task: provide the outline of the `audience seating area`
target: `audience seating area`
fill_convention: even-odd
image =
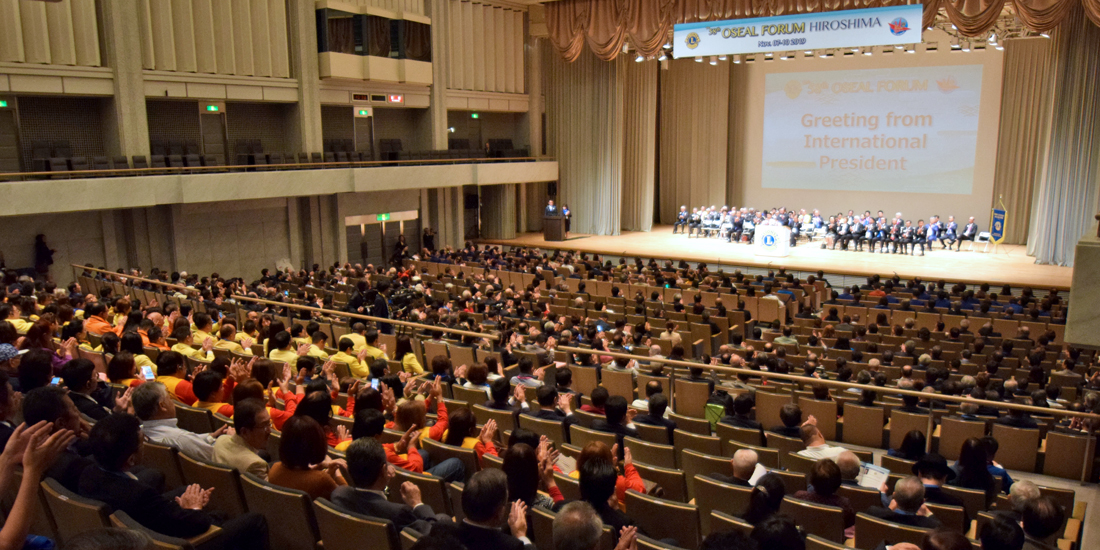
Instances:
[[[781,425],[780,408],[797,403],[804,418],[812,414],[829,443],[850,448],[865,462],[875,462],[875,450],[897,449],[906,434],[917,429],[930,439],[929,448],[954,461],[962,440],[991,435],[1001,443],[997,461],[1042,483],[1041,475],[1080,481],[1083,465],[1095,465],[1095,445],[1090,437],[1063,422],[1064,410],[1050,409],[1047,416],[1032,415],[1036,429],[1013,428],[997,422],[998,415],[983,410],[977,422],[958,423],[959,404],[948,399],[916,411],[895,393],[899,380],[921,383],[935,372],[954,384],[971,383],[997,350],[1005,378],[1029,376],[1028,352],[1038,345],[1022,329],[1047,342],[1039,365],[1053,384],[1061,383],[1064,404],[1082,400],[1097,369],[1091,355],[1082,351],[1073,370],[1084,379],[1058,382],[1063,326],[1009,314],[992,317],[875,309],[873,304],[831,300],[824,279],[788,282],[783,272],[766,282],[747,277],[728,286],[705,287],[723,276],[700,277],[699,289],[689,283],[666,287],[643,281],[572,278],[593,268],[580,260],[569,270],[544,270],[539,274],[413,260],[400,270],[383,270],[362,277],[372,283],[421,284],[437,302],[465,302],[463,291],[482,292],[490,281],[513,290],[517,304],[563,325],[554,328],[561,340],[549,350],[543,381],[557,380],[556,371],[568,368],[581,405],[590,405],[597,385],[629,402],[646,398],[645,387],[650,380],[661,384],[671,403],[668,419],[677,423],[671,437],[664,427],[637,430],[637,436],[624,438],[649,493],[627,492],[626,511],[647,534],[638,546],[668,548],[658,539],[673,539],[681,548],[696,548],[705,536],[720,529],[752,529],[736,517],[745,510],[749,489],[711,479],[709,473],[732,473],[730,458],[737,449],[755,449],[761,463],[781,478],[788,495],[781,508],[806,530],[810,548],[839,548],[845,539],[838,509],[792,498],[795,491],[806,489],[812,461],[797,454],[805,443],[769,430]],[[341,547],[348,532],[394,550],[417,536],[335,508],[326,500],[309,501],[308,496],[148,443],[145,460],[168,473],[172,482],[218,486],[224,512],[263,511],[271,525],[274,548]],[[533,334],[523,334],[527,345],[508,350],[455,338],[429,339],[429,331],[475,330],[484,333],[488,342],[520,320],[505,307],[503,318],[471,306],[468,325],[443,322],[415,331],[397,325],[397,334],[379,334],[380,343],[394,351],[398,334],[411,336],[415,355],[429,371],[434,358],[445,355],[454,367],[503,357],[540,359]],[[521,427],[548,437],[564,455],[575,457],[590,440],[615,444],[616,435],[598,430],[604,416],[576,411],[567,424],[486,408],[484,390],[468,390],[457,381],[444,386],[443,400],[450,412],[469,406],[480,425],[495,419],[501,432],[497,444],[502,449],[512,431]],[[290,325],[306,322],[295,308],[322,298],[333,310],[311,318],[328,337],[325,352],[335,354],[335,345],[357,319],[341,312],[355,296],[356,278],[321,285],[296,273],[278,282],[278,292],[293,296],[285,306],[269,306],[243,296],[220,305],[221,313],[243,320],[256,310]],[[100,294],[104,288],[131,298],[135,308],[153,303],[209,313],[217,307],[181,287],[125,284],[85,274],[78,278],[84,292]],[[861,512],[879,499],[878,491],[845,487],[857,514],[853,548],[873,550],[880,541],[920,543],[926,531],[884,521]],[[755,393],[755,418],[767,429],[763,441],[758,433],[707,420],[708,383],[729,394]],[[984,513],[1010,509],[1004,496],[987,506],[983,493],[949,486],[944,490],[963,499],[965,509],[935,508],[935,515],[975,540]],[[435,511],[461,518],[460,484],[401,470],[391,484],[390,501],[401,502],[394,483],[412,481]],[[578,334],[600,323],[610,333],[627,326],[644,331],[648,322],[659,357],[646,345],[608,350],[559,334],[563,328]],[[1070,490],[1042,487],[1041,492],[1057,499],[1069,518],[1057,540],[1061,550],[1078,550],[1083,536],[1086,507]],[[486,454],[480,464],[473,452],[430,440],[424,447],[435,461],[459,456],[467,466],[466,480],[480,468],[500,468],[497,459]],[[97,504],[70,495],[63,503],[84,525],[129,523],[117,513],[109,517]],[[186,420],[189,407],[176,405],[181,424],[205,433],[233,420],[208,414],[200,420]],[[733,369],[726,365],[734,354],[754,369],[779,355],[792,375]],[[534,540],[540,550],[549,550],[547,529],[553,512],[531,511]],[[913,462],[882,455],[877,462],[891,472],[889,485],[910,474]],[[685,362],[669,361],[664,371],[652,368],[681,347],[656,333],[675,322]],[[852,330],[843,331],[813,318],[788,318],[799,308],[826,316],[833,309]],[[867,334],[861,329],[882,313],[901,335]],[[844,370],[844,382],[870,369],[886,381],[849,388],[836,380]],[[611,360],[625,355],[650,364],[617,373]],[[56,518],[57,486],[43,481],[44,502]],[[580,497],[575,480],[558,475],[559,486],[567,499]],[[974,333],[953,340],[947,331],[962,326],[967,318]],[[534,387],[524,388],[531,413],[539,411]],[[350,373],[344,369],[338,402],[346,402]],[[711,375],[686,374],[685,366],[702,366],[710,363]],[[790,291],[786,300],[767,298],[773,286]],[[787,327],[798,344],[774,342]],[[1004,336],[977,335],[980,322]],[[1006,403],[987,401],[981,404],[1004,414]],[[860,390],[875,391],[873,403],[861,402]],[[202,541],[168,541],[177,547],[200,546]],[[697,297],[708,317],[690,312]],[[402,434],[387,430],[381,440],[395,442]],[[516,364],[506,364],[505,378],[519,374]],[[837,388],[823,397],[821,381]],[[389,361],[390,371],[401,371],[401,362]],[[850,349],[834,349],[838,341],[850,342]],[[1094,481],[1098,469],[1089,467],[1086,477]],[[966,351],[968,362],[951,367]],[[253,343],[253,351],[263,354],[263,344]],[[242,497],[229,487],[240,484]]]

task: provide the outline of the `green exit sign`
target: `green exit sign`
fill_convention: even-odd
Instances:
[[[380,214],[376,215],[376,220],[379,221],[388,221],[392,218],[390,213],[386,213],[384,214]]]
[[[479,113],[472,113],[471,116],[472,119],[479,119]]]
[[[0,100],[0,108],[4,108],[8,107],[8,102],[5,100]]]
[[[215,105],[207,105],[205,109],[209,112],[217,112],[220,110],[219,106]]]
[[[358,114],[361,116],[368,116],[369,112],[369,111],[365,109],[362,109],[358,111]]]

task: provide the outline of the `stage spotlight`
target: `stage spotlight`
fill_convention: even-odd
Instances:
[[[641,62],[645,60],[645,58],[640,54],[639,53],[636,57],[635,61],[637,62]]]
[[[804,53],[807,55],[813,55],[813,51],[811,50],[806,50]]]
[[[970,52],[970,47],[969,42],[964,42],[962,47],[962,51],[965,52]]]
[[[695,59],[696,62],[702,62],[703,60],[704,59],[700,56],[696,56]]]
[[[1004,47],[998,44],[998,45],[995,46],[995,49],[999,51],[1003,51],[1004,49]]]
[[[782,60],[787,60],[790,58],[786,55],[784,55],[779,58]]]
[[[868,48],[867,50],[863,52],[863,55],[868,56],[872,56],[873,54],[873,48]]]
[[[894,46],[895,50],[902,50],[903,48],[904,47],[900,45],[896,45]]]
[[[906,52],[907,53],[911,54],[915,53],[915,49],[907,49]]]
[[[719,63],[718,62],[717,56],[711,56],[709,61],[710,65],[715,66]]]
[[[772,57],[773,55],[773,53],[771,52],[766,52],[765,55],[767,57]]]
[[[741,62],[740,56],[738,55],[734,55],[733,59],[733,63],[736,64],[740,64]]]
[[[989,40],[990,44],[996,45],[997,41],[997,38],[995,33],[991,33],[990,36]]]
[[[663,62],[663,61],[667,60],[667,55],[662,50],[662,52],[658,58],[658,60]]]
[[[1040,36],[1047,39],[1050,39],[1050,35],[1049,34],[1044,32],[1045,33],[1040,33]]]
[[[727,60],[727,56],[725,55],[719,55],[718,57],[719,61],[725,61]]]

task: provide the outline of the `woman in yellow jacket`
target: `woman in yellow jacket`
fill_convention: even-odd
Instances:
[[[397,338],[394,360],[401,362],[403,371],[415,375],[423,374],[424,370],[417,359],[415,354],[412,349],[411,339],[406,335],[402,335]]]
[[[155,375],[157,366],[146,354],[145,356],[143,341],[140,335],[135,332],[128,332],[123,334],[120,340],[120,351],[126,351],[132,354],[135,365],[139,371],[143,367],[149,366]]]

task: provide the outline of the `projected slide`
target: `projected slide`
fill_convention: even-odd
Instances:
[[[977,142],[982,73],[982,65],[950,66],[767,74],[763,140],[762,187],[767,188],[952,194],[971,195]]]

